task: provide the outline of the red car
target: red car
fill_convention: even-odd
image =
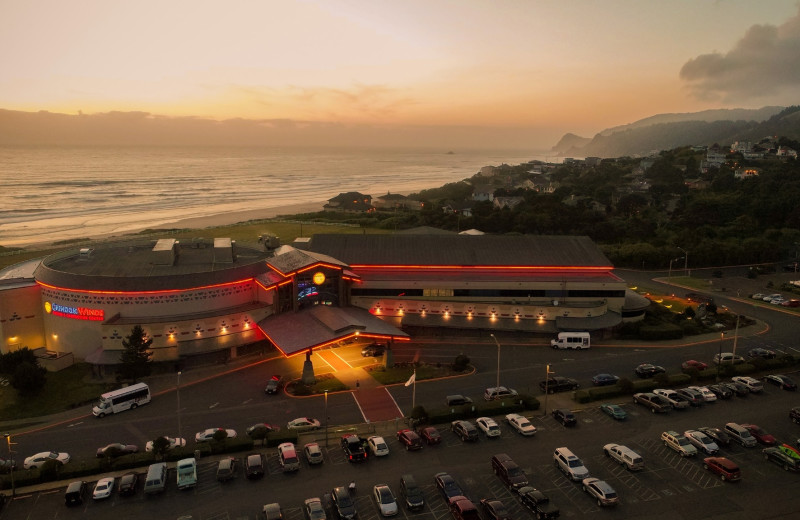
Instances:
[[[747,429],[754,438],[760,443],[767,446],[773,446],[777,444],[777,442],[775,438],[764,430],[758,426],[753,424],[742,424],[743,427]]]
[[[408,429],[404,429],[397,432],[397,437],[400,442],[404,445],[407,451],[418,450],[423,448],[422,440],[417,433],[412,430]]]
[[[433,445],[441,443],[441,435],[435,427],[425,427],[420,430],[419,434],[425,441],[429,445]]]
[[[708,368],[707,364],[699,361],[693,360],[689,360],[681,364],[683,370],[691,369],[700,370],[704,370]]]
[[[724,457],[709,457],[704,459],[703,467],[719,476],[722,481],[737,481],[741,479],[741,472],[739,467],[732,461]]]
[[[790,300],[786,300],[782,302],[781,303],[782,306],[789,307],[800,307],[800,300],[796,299],[792,299]]]

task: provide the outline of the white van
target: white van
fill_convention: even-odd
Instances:
[[[560,332],[556,339],[551,340],[551,345],[553,348],[564,349],[586,349],[590,348],[591,338],[589,332]]]
[[[150,465],[145,480],[144,493],[148,494],[158,493],[163,492],[166,486],[167,464],[163,462]]]

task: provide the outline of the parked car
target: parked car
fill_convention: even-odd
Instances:
[[[298,431],[305,431],[319,429],[321,425],[320,421],[316,419],[305,417],[301,417],[289,421],[287,425],[288,429]]]
[[[574,390],[579,387],[578,381],[574,379],[558,376],[553,376],[548,379],[539,383],[539,386],[542,391],[549,394],[560,392]]]
[[[341,437],[340,444],[347,460],[350,462],[362,462],[367,460],[368,456],[361,438],[354,434],[346,434]]]
[[[315,465],[320,464],[324,462],[324,458],[323,453],[318,443],[314,442],[310,443],[306,443],[304,446],[304,454],[308,464],[311,465]]]
[[[742,424],[743,427],[747,429],[757,442],[766,446],[773,446],[777,444],[775,437],[770,434],[762,428],[757,425],[753,424]]]
[[[262,439],[266,437],[269,433],[276,432],[281,429],[268,423],[258,423],[248,427],[246,430],[246,434],[250,437],[254,439]]]
[[[458,496],[450,499],[449,504],[449,508],[454,520],[482,520],[475,505],[471,500],[464,496]]]
[[[412,430],[408,429],[404,429],[397,432],[397,437],[400,443],[404,445],[406,450],[409,451],[422,449],[423,445],[422,440],[417,433]]]
[[[494,473],[508,488],[517,489],[528,485],[528,478],[522,469],[505,453],[494,455],[491,459],[491,465]]]
[[[531,436],[536,434],[537,430],[526,417],[515,413],[505,415],[505,421],[509,424],[519,433],[524,436]]]
[[[484,517],[488,520],[511,520],[510,513],[502,501],[495,499],[481,499],[480,502],[484,512]]]
[[[800,307],[800,299],[792,299],[788,300],[784,300],[779,304],[785,307]]]
[[[666,431],[661,434],[661,439],[664,443],[664,445],[672,449],[678,453],[683,457],[695,456],[697,453],[697,449],[682,435],[674,431]]]
[[[789,416],[790,420],[796,424],[800,424],[800,407],[795,407],[789,410]]]
[[[690,386],[688,388],[697,392],[703,397],[704,402],[715,402],[717,399],[716,395],[712,392],[706,387],[702,386]]]
[[[162,436],[161,438],[167,439],[168,445],[167,450],[171,450],[180,447],[186,447],[186,440],[183,438],[173,438],[166,436]],[[148,441],[145,446],[146,452],[152,452],[154,448],[154,441]]]
[[[746,362],[742,356],[736,355],[730,352],[722,352],[714,355],[713,360],[714,364],[738,364]]]
[[[775,300],[784,301],[784,298],[782,294],[778,293],[772,293],[774,294],[767,295],[762,298],[762,301],[764,301],[768,303],[772,303]]]
[[[722,481],[737,481],[741,479],[741,471],[737,465],[725,457],[706,457],[703,464],[704,469],[708,470],[718,475]]]
[[[106,457],[113,458],[120,456],[136,453],[138,452],[138,446],[130,444],[120,443],[112,443],[97,449],[96,456],[98,458],[102,458]]]
[[[731,389],[721,384],[712,384],[707,386],[708,389],[716,395],[718,399],[728,399],[732,398],[734,394]]]
[[[619,380],[618,376],[606,373],[601,373],[596,375],[591,378],[593,385],[598,386],[603,386],[612,385],[616,384]]]
[[[605,413],[611,417],[617,420],[623,420],[627,418],[627,414],[623,408],[618,405],[609,403],[605,403],[600,405],[600,409]]]
[[[418,435],[422,437],[426,444],[431,445],[441,444],[441,436],[437,428],[430,426],[422,428],[419,432]]]
[[[254,479],[263,478],[265,471],[265,465],[264,456],[259,453],[251,453],[246,456],[245,461],[245,474],[248,479]]]
[[[560,516],[560,512],[557,506],[550,502],[549,498],[539,490],[530,486],[526,486],[518,490],[521,502],[526,507],[535,515],[537,519],[543,520],[556,518]]]
[[[695,360],[688,360],[683,362],[681,366],[683,370],[687,370],[692,369],[700,371],[700,370],[704,370],[708,368],[707,364],[703,362]]]
[[[24,459],[23,466],[24,469],[41,468],[44,463],[50,460],[54,460],[62,464],[67,464],[70,460],[70,456],[68,453],[60,452],[41,452]]]
[[[327,516],[322,501],[317,497],[305,499],[303,509],[306,520],[326,520]]]
[[[686,399],[692,407],[693,406],[698,407],[705,403],[705,399],[703,397],[701,393],[691,388],[687,388],[677,389],[676,393]]]
[[[555,466],[559,469],[569,478],[574,481],[580,481],[590,476],[588,469],[584,465],[580,458],[575,455],[569,448],[565,447],[555,448],[553,457]]]
[[[800,470],[800,459],[791,456],[778,447],[767,447],[762,450],[765,460],[771,461],[777,464],[787,471],[791,470],[796,471]]]
[[[405,474],[401,476],[400,483],[400,495],[404,500],[407,508],[411,511],[418,511],[424,508],[425,501],[423,492],[419,487],[411,474]]]
[[[732,381],[746,386],[751,393],[758,393],[763,390],[763,386],[761,382],[754,378],[749,376],[736,376],[731,378]]]
[[[597,478],[590,477],[582,480],[582,489],[591,496],[596,499],[598,506],[613,506],[617,505],[619,500],[617,494],[613,488],[606,482]]]
[[[448,502],[452,497],[459,496],[463,496],[463,491],[453,477],[449,474],[445,472],[441,472],[436,474],[434,478],[436,486]]]
[[[195,439],[196,442],[207,442],[213,440],[214,436],[217,432],[222,431],[226,434],[225,438],[236,438],[237,434],[235,430],[231,429],[217,428],[210,428],[197,433],[196,432]]]
[[[748,350],[747,354],[749,358],[772,359],[776,357],[775,351],[759,347]]]
[[[265,388],[265,394],[272,395],[277,394],[283,387],[283,381],[281,375],[272,375],[268,381]]]
[[[497,400],[502,399],[516,397],[518,396],[518,392],[516,390],[502,386],[496,387],[485,388],[484,399],[487,401]]]
[[[478,441],[478,432],[474,425],[468,421],[464,420],[456,420],[451,423],[451,430],[463,441]]]
[[[362,348],[361,353],[362,357],[375,357],[383,355],[386,348],[384,344],[374,342]]]
[[[663,397],[649,392],[647,393],[637,393],[633,395],[633,402],[636,404],[640,404],[649,408],[652,413],[668,413],[672,408],[671,404]]]
[[[574,414],[570,410],[564,409],[556,409],[552,411],[552,416],[564,426],[573,426],[577,425],[577,420]]]
[[[685,409],[689,408],[690,404],[687,399],[678,394],[675,390],[667,389],[655,389],[651,392],[654,394],[662,397],[675,409]]]
[[[488,438],[496,438],[501,435],[501,431],[499,425],[492,419],[488,417],[479,417],[476,421],[477,428],[483,432]]]
[[[706,426],[697,428],[697,430],[705,434],[712,439],[713,439],[718,446],[729,446],[731,442],[731,438],[724,430],[714,427],[704,427]]]
[[[357,516],[356,505],[348,488],[344,486],[334,487],[331,493],[331,500],[335,510],[340,520],[354,520]]]
[[[788,390],[792,391],[797,389],[797,385],[792,379],[785,375],[781,374],[772,374],[764,377],[764,381],[771,384],[779,387],[784,390]]]
[[[104,477],[97,481],[92,494],[92,498],[95,500],[99,500],[109,498],[113,492],[115,481],[114,477]]]
[[[135,472],[130,472],[122,475],[119,484],[118,491],[121,496],[130,496],[135,494],[138,481],[138,476]]]
[[[683,433],[687,440],[699,450],[709,455],[713,456],[719,453],[719,447],[713,439],[704,433],[698,430],[688,430]]]
[[[233,479],[236,475],[236,471],[238,463],[236,458],[230,456],[220,459],[217,466],[216,477],[218,481],[225,482]]]
[[[387,444],[382,436],[370,436],[367,440],[368,446],[373,455],[378,457],[385,456],[389,454],[389,448]]]
[[[656,365],[644,363],[637,366],[634,371],[637,376],[641,378],[649,378],[653,377],[658,374],[662,373],[666,373],[666,371],[663,367]]]
[[[644,461],[641,456],[626,446],[614,443],[611,443],[604,445],[603,450],[606,455],[607,456],[615,460],[628,469],[628,470],[633,471],[644,469]]]
[[[755,293],[751,295],[750,298],[761,301],[767,295],[760,293]]]
[[[732,391],[734,395],[741,397],[745,397],[751,393],[748,387],[738,382],[731,381],[729,382],[721,382],[720,385],[724,386]]]

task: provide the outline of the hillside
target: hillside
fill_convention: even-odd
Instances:
[[[800,136],[800,118],[797,107],[791,107],[775,113],[780,107],[766,107],[756,110],[708,111],[697,113],[698,120],[669,121],[673,119],[691,117],[695,114],[664,114],[644,119],[631,124],[604,130],[582,146],[578,144],[569,148],[560,147],[564,137],[554,149],[562,155],[579,157],[584,156],[614,157],[649,154],[654,151],[666,150],[688,145],[711,145],[715,143],[729,144],[735,141],[757,141],[766,136],[780,135],[797,140]],[[712,121],[706,120],[715,116],[735,116],[733,115],[750,116],[754,119],[721,119]],[[570,138],[571,142],[580,143],[574,138]]]

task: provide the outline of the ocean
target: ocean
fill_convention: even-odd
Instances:
[[[123,234],[174,223],[180,220],[318,202],[323,202],[341,192],[358,191],[374,197],[388,193],[410,193],[469,178],[486,165],[517,164],[535,159],[556,160],[540,152],[516,151],[434,151],[426,150],[215,147],[0,147],[0,246],[19,247],[78,238]]]

